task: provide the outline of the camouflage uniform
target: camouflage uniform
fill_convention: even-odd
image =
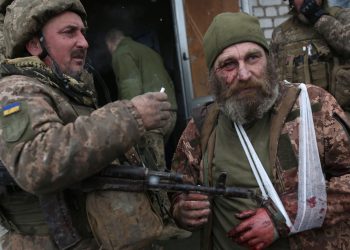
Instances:
[[[308,91],[313,112],[317,140],[321,163],[326,176],[327,182],[328,208],[325,220],[322,228],[302,232],[289,237],[290,249],[348,249],[350,245],[350,229],[348,212],[350,207],[350,173],[349,169],[350,163],[350,122],[333,97],[319,87],[308,85]],[[299,100],[292,99],[292,109],[286,110],[287,118],[281,121],[281,130],[276,129],[274,121],[271,117],[270,140],[270,161],[276,190],[279,194],[290,217],[294,221],[297,209],[297,179],[298,161],[288,160],[284,158],[289,155],[297,159],[299,131]],[[211,183],[212,170],[205,167],[208,163],[204,159],[210,158],[210,150],[204,150],[203,145],[210,145],[212,141],[205,143],[205,137],[214,138],[215,125],[217,118],[218,109],[208,109],[203,118],[202,129],[198,128],[199,121],[191,120],[182,134],[173,159],[172,169],[188,175],[189,181],[195,184]],[[278,115],[283,109],[283,104],[286,100],[285,92],[290,88],[295,88],[294,85],[283,85],[281,89],[281,95],[272,109],[272,114]],[[176,202],[177,196],[176,194],[171,197],[172,203]],[[284,234],[278,227],[282,225],[276,225],[280,235]],[[209,120],[211,125],[206,125]],[[289,143],[283,143],[287,139]]]
[[[350,45],[348,41],[350,40],[350,9],[334,7],[328,8],[324,6],[329,14],[321,16],[315,25],[306,24],[299,20],[296,14],[292,12],[293,16],[276,28],[273,33],[270,46],[272,56],[275,62],[280,81],[285,79],[291,82],[303,82],[309,84],[315,84],[327,90],[336,98],[338,102],[350,117]]]
[[[0,62],[2,62],[5,58],[5,51],[4,40],[3,31],[4,13],[6,12],[6,8],[9,3],[13,1],[11,0],[0,0]]]
[[[112,54],[112,65],[116,78],[119,99],[130,99],[138,95],[148,92],[158,92],[163,87],[164,87],[173,109],[176,110],[177,106],[174,88],[172,81],[167,72],[163,64],[162,58],[154,51],[148,47],[140,43],[134,41],[128,37],[123,37]],[[146,161],[151,165],[156,165],[158,169],[164,169],[165,165],[164,144],[167,140],[175,127],[176,119],[176,112],[172,112],[170,121],[166,127],[160,130],[151,131],[146,133],[146,135],[139,145]]]
[[[0,62],[2,62],[5,58],[5,51],[4,42],[3,31],[3,27],[4,15],[0,13]]]
[[[14,234],[18,245],[25,241],[26,235],[34,235],[38,226],[41,236],[48,245],[53,246],[44,249],[55,249],[48,235],[48,231],[42,217],[38,201],[34,194],[46,194],[64,189],[77,182],[98,172],[129,149],[138,141],[145,131],[139,114],[130,101],[123,101],[113,102],[96,110],[96,104],[95,93],[91,84],[77,81],[65,75],[71,89],[85,94],[73,99],[60,89],[57,80],[50,70],[36,57],[7,60],[2,67],[2,75],[7,75],[0,80],[0,100],[3,108],[12,103],[17,103],[18,110],[9,115],[4,114],[4,108],[1,115],[0,144],[0,156],[8,170],[23,190],[34,195],[26,194],[28,200],[32,201],[31,213],[38,215],[38,224],[29,228],[21,224],[21,213],[16,214],[14,204],[10,202],[2,202],[12,196],[19,195],[25,191],[19,190],[14,190],[2,196],[1,204],[5,214],[9,215],[9,220],[18,228],[21,235]],[[92,237],[85,227],[86,237]],[[29,246],[23,245],[23,249],[30,249]],[[21,232],[21,228],[29,230]],[[16,204],[20,206],[20,202]]]
[[[0,95],[1,106],[0,121],[0,158],[18,186],[10,185],[2,187],[7,189],[1,196],[0,223],[10,231],[3,237],[5,249],[54,249],[58,248],[97,249],[97,240],[102,249],[119,249],[126,245],[135,247],[147,245],[163,232],[163,222],[151,206],[150,199],[145,192],[133,193],[114,191],[105,183],[102,189],[90,191],[87,195],[80,190],[80,181],[96,174],[108,165],[121,163],[139,165],[140,161],[133,147],[145,133],[145,127],[139,113],[130,100],[114,102],[98,108],[97,93],[91,76],[84,68],[78,80],[62,73],[58,62],[50,55],[42,29],[49,20],[66,11],[73,12],[80,17],[82,22],[71,29],[79,28],[79,37],[84,43],[78,44],[77,37],[75,46],[86,51],[88,45],[83,35],[86,18],[86,12],[80,0],[15,0],[7,9],[4,24],[4,33],[7,58],[1,66]],[[31,50],[26,50],[29,40],[39,38],[41,53],[38,57],[25,57]],[[44,62],[48,55],[54,63],[49,68]],[[171,232],[164,230],[168,237]]]

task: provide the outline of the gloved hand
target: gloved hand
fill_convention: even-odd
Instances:
[[[187,194],[181,194],[176,198],[176,202],[174,206],[172,214],[176,222],[182,227],[189,230],[193,230],[203,225],[208,222],[208,217],[210,213],[210,204],[208,196],[203,194],[195,193],[191,193]]]
[[[243,220],[240,224],[229,231],[227,235],[228,237],[232,238],[233,241],[242,246],[257,250],[264,249],[270,245],[278,238],[278,234],[276,230],[273,222],[265,208],[259,208],[256,210],[247,210],[235,215],[237,218]]]
[[[137,96],[131,99],[132,104],[133,104],[140,114],[143,123],[146,130],[149,130],[161,128],[165,126],[169,120],[170,116],[170,111],[171,105],[168,101],[166,93],[154,92],[150,92],[145,94]]]
[[[304,2],[301,7],[300,9],[300,13],[302,13],[308,20],[311,24],[315,24],[319,18],[323,15],[327,14],[327,12],[314,0],[304,0]]]

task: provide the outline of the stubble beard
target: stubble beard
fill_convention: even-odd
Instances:
[[[82,80],[81,79],[82,72],[83,70],[83,66],[81,69],[77,70],[72,70],[70,69],[65,72],[62,72],[65,74],[73,78],[78,81]]]
[[[66,70],[65,74],[66,74],[75,79],[79,81],[81,77],[82,73],[84,69],[84,65],[86,64],[86,56],[84,52],[84,50],[80,49],[82,50],[76,50],[72,52],[72,57],[80,56],[79,57],[80,59],[84,59],[84,63],[83,64],[79,66],[80,65],[75,65],[74,67],[70,67]]]
[[[257,79],[255,78],[248,81],[240,82],[236,85],[226,84],[226,80],[216,75],[214,71],[211,71],[209,80],[211,88],[221,111],[229,118],[233,121],[242,124],[242,125],[262,118],[267,111],[272,107],[279,95],[279,85],[277,81],[276,73],[270,59],[269,61],[265,73],[261,79]],[[244,96],[243,97],[239,95],[240,91],[248,87],[253,87],[255,85],[256,89],[254,97],[250,95]]]

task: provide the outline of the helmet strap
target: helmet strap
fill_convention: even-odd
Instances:
[[[45,38],[42,32],[40,32],[40,35],[39,42],[41,46],[42,50],[41,54],[39,56],[40,59],[42,60],[47,57],[49,57],[52,63],[52,70],[56,77],[63,82],[65,88],[68,88],[68,81],[64,76],[59,66],[49,53],[46,47],[45,42]]]
[[[39,42],[42,49],[42,51],[40,55],[39,56],[40,59],[42,60],[48,56],[49,56],[48,52],[45,45],[45,39],[43,34],[42,33],[41,31],[40,33]]]

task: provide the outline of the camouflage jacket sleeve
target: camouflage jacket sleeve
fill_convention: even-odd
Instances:
[[[350,56],[350,9],[346,8],[340,10],[338,14],[334,17],[330,15],[324,15],[317,21],[315,25],[315,29],[321,34],[333,50],[334,49],[339,55],[346,56]]]
[[[278,76],[278,80],[282,78],[282,73],[281,71],[283,67],[279,66],[278,67],[279,59],[279,50],[280,52],[279,47],[281,43],[284,39],[283,37],[283,33],[280,26],[277,26],[273,31],[270,43],[270,57],[275,66],[276,72]]]
[[[327,201],[327,212],[323,227],[327,227],[343,221],[348,221],[350,216],[350,144],[350,124],[343,111],[332,96],[322,89],[315,86],[308,86],[308,90],[312,107],[317,110],[313,114],[316,135],[321,164],[326,177]],[[283,179],[285,191],[281,196],[286,209],[291,218],[295,218],[297,211],[297,169],[296,168],[281,173],[281,178]],[[292,143],[294,152],[298,152],[299,124],[296,120],[286,123],[281,134],[288,134]],[[298,102],[293,108],[292,112],[299,110]]]
[[[10,173],[24,190],[37,194],[50,192],[64,188],[87,177],[96,173],[114,160],[132,146],[145,131],[139,114],[129,101],[114,102],[94,111],[90,114],[78,116],[67,98],[58,91],[40,83],[34,79],[23,76],[11,76],[3,78],[0,82],[0,102],[2,106],[0,118],[0,156]],[[5,115],[5,109],[12,103],[17,103],[19,110],[9,115]]]
[[[189,183],[196,184],[202,184],[202,173],[200,164],[201,160],[200,137],[198,130],[195,124],[193,118],[188,124],[181,136],[179,141],[173,158],[171,167],[173,171],[181,173],[185,175],[186,177],[185,181]],[[173,199],[177,195],[172,195],[171,199]]]

